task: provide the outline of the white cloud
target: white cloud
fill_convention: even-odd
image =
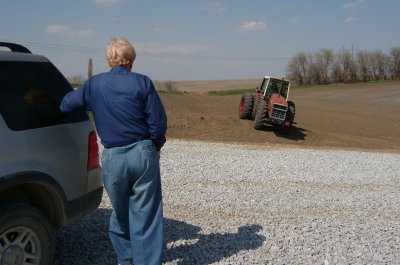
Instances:
[[[117,4],[123,0],[91,0],[96,4],[100,5],[111,6]]]
[[[203,11],[216,12],[223,12],[227,10],[228,9],[227,6],[220,2],[208,2],[201,8]]]
[[[157,43],[137,43],[135,44],[134,44],[139,53],[141,53],[153,55],[171,55],[175,54],[184,55],[189,55],[194,54],[198,52],[206,50],[207,49],[203,46],[196,44],[185,43],[170,45],[164,45]]]
[[[345,22],[346,24],[354,22],[358,20],[358,18],[350,16],[348,17],[344,20],[344,24]]]
[[[267,24],[263,21],[247,21],[243,23],[238,29],[240,33],[245,33],[258,31],[262,31],[266,30],[267,26]]]
[[[343,5],[343,9],[345,10],[349,10],[349,11],[357,9],[359,6],[365,2],[365,0],[354,0],[356,1],[349,2]]]
[[[69,26],[57,25],[49,25],[51,26],[47,26],[46,30],[48,34],[53,34],[62,36],[67,37],[81,37],[86,38],[91,37],[95,35],[95,32],[92,30],[73,30],[68,27]]]
[[[298,24],[301,18],[300,16],[295,16],[291,18],[290,19],[290,23],[294,24]]]

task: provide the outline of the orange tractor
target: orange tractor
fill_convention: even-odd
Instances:
[[[296,111],[294,102],[288,100],[289,96],[290,82],[281,78],[277,78],[265,76],[260,87],[256,89],[256,93],[251,93],[247,92],[242,95],[239,107],[239,119],[247,119],[254,120],[254,129],[263,129],[268,124],[270,124],[282,127],[290,128],[294,122],[295,112]]]

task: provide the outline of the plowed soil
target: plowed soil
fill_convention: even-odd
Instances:
[[[173,90],[187,93],[160,93],[168,115],[168,125],[167,138],[188,139],[216,142],[253,144],[266,147],[271,146],[332,149],[352,150],[400,153],[400,82],[361,83],[303,87],[295,88],[290,91],[290,99],[296,103],[296,111],[295,124],[290,130],[269,126],[264,130],[257,130],[253,128],[254,121],[248,120],[240,120],[238,116],[238,108],[241,95],[217,96],[209,96],[206,91],[257,87],[259,80],[231,80],[227,81],[182,81],[173,83]]]

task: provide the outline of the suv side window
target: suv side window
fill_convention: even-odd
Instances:
[[[0,64],[0,113],[10,129],[16,131],[45,127],[71,122],[83,121],[88,119],[86,113],[83,111],[67,117],[59,111],[59,105],[65,94],[71,90],[71,86],[62,75],[51,63],[35,62],[18,62],[2,61]]]

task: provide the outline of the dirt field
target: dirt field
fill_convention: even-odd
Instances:
[[[228,81],[189,81],[173,82],[175,90],[190,92],[185,94],[160,93],[168,115],[168,128],[167,137],[172,138],[223,142],[256,144],[262,146],[285,146],[290,147],[357,150],[400,153],[400,82],[346,84],[295,88],[290,91],[290,98],[296,103],[296,112],[295,125],[289,132],[272,126],[263,131],[253,130],[253,121],[247,120],[239,120],[238,115],[238,107],[241,95],[219,96],[209,96],[204,92],[214,90],[249,88],[258,86],[259,80],[232,80]]]

